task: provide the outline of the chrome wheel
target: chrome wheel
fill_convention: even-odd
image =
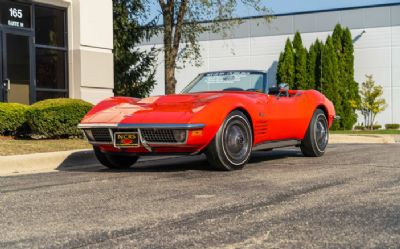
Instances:
[[[315,124],[315,130],[314,128],[315,134],[315,142],[319,151],[324,151],[328,143],[328,134],[329,134],[327,125],[326,120],[326,119],[322,117],[318,117],[317,121]]]
[[[248,159],[249,153],[251,149],[251,135],[248,128],[242,120],[238,119],[235,119],[228,123],[224,131],[223,138],[223,148],[228,160],[233,164],[241,164]]]

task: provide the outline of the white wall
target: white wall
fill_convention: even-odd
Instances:
[[[355,80],[360,83],[364,81],[366,74],[372,74],[376,82],[384,87],[384,96],[388,104],[387,110],[377,116],[377,122],[381,124],[392,123],[400,123],[400,26],[394,26],[392,27],[384,27],[361,29],[352,29],[351,31],[353,38],[360,34],[365,30],[365,33],[354,43],[355,51]],[[207,71],[237,69],[252,69],[268,71],[269,75],[268,80],[275,83],[276,63],[279,57],[279,53],[284,49],[285,42],[288,37],[292,39],[294,35],[278,35],[276,36],[249,37],[234,39],[201,41],[203,63],[202,67],[187,66],[182,70],[177,70],[177,92],[181,91],[198,73]],[[158,83],[151,95],[159,95],[164,94],[164,79],[163,56],[159,54],[159,65],[156,77]],[[302,33],[303,42],[305,46],[309,47],[316,39],[324,40],[332,32],[315,32],[311,33]],[[142,48],[152,47],[152,45],[147,45]],[[359,123],[364,122],[360,116]],[[159,43],[153,45],[160,47]]]

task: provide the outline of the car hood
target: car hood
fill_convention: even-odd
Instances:
[[[97,111],[95,109],[86,116],[82,122],[83,123],[118,123],[122,124],[127,123],[165,123],[169,124],[178,123],[188,123],[195,114],[200,111],[209,103],[225,95],[224,93],[218,92],[205,92],[207,93],[183,94],[177,94],[171,95],[150,97],[130,102],[126,101],[120,102],[107,108]]]

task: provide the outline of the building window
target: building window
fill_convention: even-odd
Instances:
[[[66,29],[66,14],[65,10],[45,7],[43,6],[35,6],[35,31],[36,71],[36,100],[39,101],[43,99],[64,97],[68,97],[67,64]]]

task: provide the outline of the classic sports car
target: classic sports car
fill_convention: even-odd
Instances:
[[[179,94],[152,97],[141,99],[125,97],[113,97],[100,102],[84,117],[79,126],[93,147],[98,160],[104,165],[110,168],[129,168],[143,155],[182,154],[193,154],[205,153],[210,164],[221,170],[234,170],[243,168],[249,159],[251,152],[257,150],[270,150],[274,148],[298,145],[305,156],[316,157],[323,155],[328,143],[329,129],[335,118],[334,106],[324,95],[314,90],[289,90],[286,84],[281,84],[277,87],[268,86],[265,72],[245,70],[241,71],[224,71],[203,73],[199,75]]]

